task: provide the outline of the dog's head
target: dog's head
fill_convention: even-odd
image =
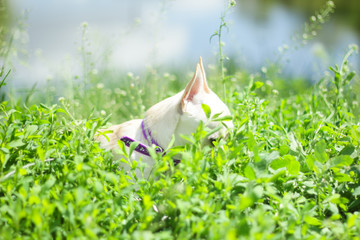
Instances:
[[[178,134],[183,134],[195,132],[201,121],[205,123],[207,128],[214,129],[219,128],[219,130],[209,136],[205,144],[211,144],[213,141],[226,136],[228,132],[226,128],[233,128],[233,124],[231,120],[225,121],[223,123],[219,121],[214,121],[213,117],[219,118],[232,115],[231,114],[228,108],[224,103],[215,93],[211,91],[207,84],[206,75],[203,66],[202,60],[200,57],[200,62],[197,66],[194,76],[188,84],[182,94],[180,105],[181,116],[176,130]],[[204,108],[209,108],[208,115],[204,109]]]

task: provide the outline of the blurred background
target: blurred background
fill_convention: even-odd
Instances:
[[[220,19],[230,2],[222,0],[110,0],[103,1],[83,0],[0,0],[1,9],[0,26],[14,30],[11,36],[12,48],[3,60],[13,67],[8,85],[15,88],[27,88],[36,83],[40,86],[56,76],[77,76],[82,70],[86,56],[92,59],[90,67],[94,74],[102,68],[119,71],[140,73],[150,68],[174,69],[192,72],[201,55],[208,69],[218,65],[219,53],[217,37],[209,38],[219,29]],[[237,0],[236,5],[228,10],[224,19],[227,25],[222,31],[223,51],[228,58],[225,63],[240,71],[246,71],[251,73],[266,72],[270,63],[279,65],[279,74],[288,79],[305,79],[311,82],[318,81],[324,74],[328,67],[340,62],[347,49],[349,44],[359,44],[360,34],[360,0],[334,0],[335,11],[326,22],[307,32],[304,23],[309,22],[326,6],[326,0]],[[359,60],[357,56],[351,60],[355,68],[359,69]],[[4,30],[1,37],[5,38]]]

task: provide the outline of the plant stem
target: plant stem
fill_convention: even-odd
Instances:
[[[224,16],[225,18],[226,10],[224,14],[221,18],[221,23],[219,28],[218,37],[219,54],[220,58],[220,65],[221,79],[223,83],[224,99],[225,103],[226,101],[226,91],[225,76],[224,63],[223,65],[224,56],[222,50],[222,43],[221,39],[222,33],[222,29],[225,25],[226,27],[226,22],[224,20]]]

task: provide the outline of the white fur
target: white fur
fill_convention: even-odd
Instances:
[[[150,130],[152,136],[161,147],[166,148],[170,142],[173,135],[175,136],[174,146],[184,145],[187,142],[179,136],[183,135],[189,135],[195,132],[201,121],[207,122],[206,116],[202,108],[202,104],[208,105],[211,110],[211,116],[220,113],[220,116],[226,116],[231,114],[226,105],[221,101],[219,97],[208,88],[201,58],[200,62],[197,66],[195,74],[193,78],[188,84],[185,90],[154,105],[146,112],[144,120],[145,127]],[[123,136],[127,136],[134,139],[140,143],[147,144],[146,140],[142,134],[141,123],[142,119],[137,119],[126,122],[122,124],[113,126],[102,131],[112,130],[112,133],[107,134],[109,141],[103,136],[99,135],[97,139],[100,143],[102,147],[109,150],[118,148],[118,140]],[[152,158],[140,154],[134,151],[130,159],[138,161],[141,157],[143,162],[147,164],[145,168],[143,177],[148,178],[155,163]],[[216,137],[225,136],[227,130],[223,128],[212,136]],[[212,129],[217,127],[221,123],[217,122],[210,122],[207,126]],[[233,124],[231,121],[225,122],[228,128],[232,128]],[[138,169],[136,172],[138,178],[142,177]],[[127,170],[130,168],[126,165],[123,167]]]

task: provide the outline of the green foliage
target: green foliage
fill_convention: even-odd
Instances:
[[[93,139],[98,129],[105,125],[109,118],[95,117],[93,112],[81,120],[73,112],[84,112],[90,104],[79,98],[77,107],[73,102],[61,98],[60,105],[47,106],[40,104],[29,107],[17,105],[13,109],[7,101],[1,102],[0,140],[0,235],[5,238],[56,238],[187,239],[198,238],[223,239],[250,238],[305,239],[309,238],[344,239],[358,238],[360,230],[360,169],[359,165],[360,135],[359,116],[353,115],[358,106],[353,102],[360,100],[352,92],[352,80],[358,76],[349,69],[347,62],[349,57],[357,48],[351,47],[340,67],[331,68],[334,74],[332,78],[325,78],[307,92],[284,98],[274,98],[271,91],[267,95],[262,82],[251,80],[246,88],[235,85],[228,91],[233,93],[229,100],[235,126],[228,139],[216,141],[214,148],[204,147],[200,142],[210,134],[201,124],[198,131],[191,136],[184,136],[189,142],[187,146],[171,148],[164,157],[152,153],[157,162],[151,179],[130,180],[136,167],[143,168],[143,163],[131,162],[127,158],[136,145],[128,149],[119,143],[124,159],[114,159],[112,153],[104,151]],[[87,92],[91,97],[104,96],[107,86],[90,88]],[[119,168],[119,161],[131,164],[132,170],[127,174]],[[171,159],[180,157],[182,162],[175,167]],[[204,112],[210,117],[210,106],[203,105]],[[143,108],[134,108],[134,114],[141,115]],[[3,70],[1,82],[5,82],[6,75]],[[133,94],[130,87],[125,95]],[[229,118],[218,119],[214,116],[215,120],[225,121]],[[144,101],[143,95],[139,101]]]
[[[225,72],[226,70],[224,66],[224,60],[226,57],[223,52],[224,41],[223,43],[222,40],[222,33],[223,29],[228,27],[225,19],[228,12],[228,11],[236,5],[236,1],[234,0],[228,0],[227,3],[225,10],[221,16],[219,28],[215,32],[210,38],[210,42],[213,37],[217,37],[218,39],[219,58],[219,62],[221,78],[223,85],[224,96],[225,102],[227,97],[226,92],[226,83]]]
[[[66,238],[105,239],[330,239],[360,239],[360,174],[359,157],[360,147],[359,102],[360,98],[355,88],[360,75],[352,71],[348,63],[350,56],[358,51],[356,46],[351,46],[340,66],[330,67],[333,75],[325,77],[310,89],[304,88],[291,94],[284,94],[285,89],[298,88],[300,82],[290,82],[273,75],[252,75],[235,70],[221,81],[212,81],[216,76],[208,75],[212,89],[221,89],[226,81],[227,100],[235,127],[231,131],[228,139],[217,140],[214,147],[203,146],[202,141],[212,133],[201,124],[196,132],[190,136],[182,136],[189,142],[185,146],[173,147],[174,138],[167,148],[167,154],[162,156],[150,148],[150,153],[157,162],[149,179],[133,179],[135,168],[144,169],[144,163],[132,161],[128,158],[135,149],[136,143],[127,148],[119,141],[119,151],[124,157],[120,159],[114,158],[113,153],[101,149],[94,138],[98,129],[102,128],[111,120],[116,123],[143,115],[145,110],[158,101],[173,94],[183,86],[180,74],[176,72],[161,74],[158,69],[149,69],[141,78],[131,73],[119,76],[102,70],[94,71],[96,66],[87,47],[86,28],[84,24],[81,50],[83,73],[69,81],[71,85],[64,87],[66,95],[45,97],[34,92],[33,98],[48,104],[30,104],[28,99],[25,103],[1,100],[0,112],[0,237],[6,239],[62,239]],[[10,71],[2,66],[0,73],[0,88],[5,84]],[[120,168],[120,162],[130,164],[131,170],[127,173]],[[214,115],[212,121],[227,121],[232,118]],[[208,119],[211,115],[210,107],[204,104],[202,108]],[[225,22],[223,18],[218,36],[221,42],[221,30]],[[175,168],[173,159],[182,159]],[[102,79],[115,79],[106,82]]]
[[[318,31],[321,29],[321,25],[325,23],[325,22],[329,20],[331,14],[334,12],[335,6],[334,2],[330,0],[328,0],[323,8],[321,9],[312,16],[310,17],[310,21],[306,23],[305,22],[304,31],[301,36],[296,36],[294,37],[298,40],[302,39],[302,44],[306,44],[308,40],[310,40],[316,36]]]

